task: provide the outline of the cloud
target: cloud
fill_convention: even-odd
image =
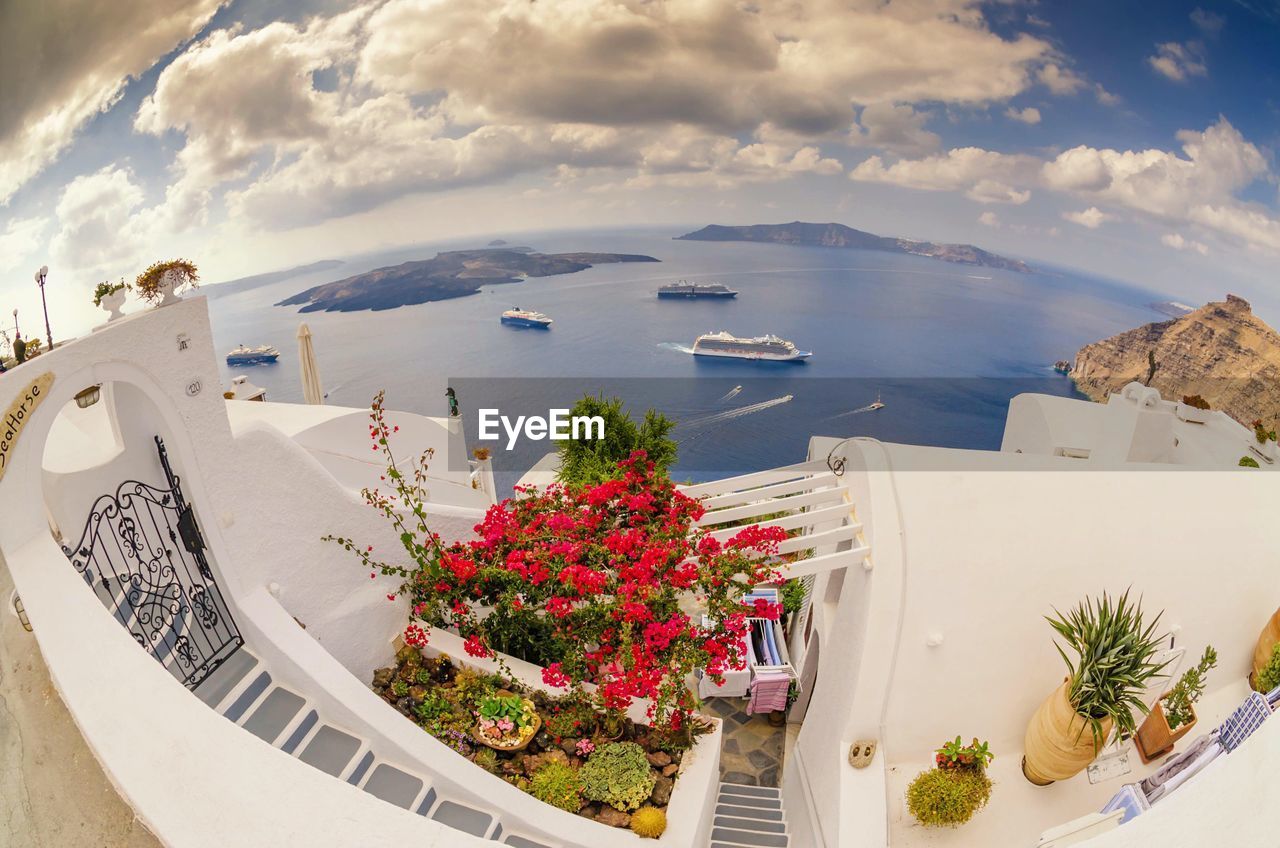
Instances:
[[[997,214],[993,211],[984,211],[978,218],[979,222],[985,226],[997,229],[1001,228],[1001,222]]]
[[[919,112],[908,105],[896,105],[889,103],[879,103],[866,106],[849,134],[848,141],[851,145],[870,147],[910,155],[918,155],[935,151],[941,146],[941,138],[936,134],[923,128],[929,117],[928,113]]]
[[[1165,245],[1179,251],[1183,251],[1188,250],[1196,252],[1203,256],[1207,256],[1209,252],[1208,246],[1198,241],[1190,240],[1185,238],[1179,233],[1170,233],[1161,237],[1161,242]]]
[[[148,240],[144,217],[138,214],[144,202],[144,192],[126,169],[108,166],[92,174],[78,177],[65,187],[56,207],[58,230],[50,244],[51,266],[75,271],[91,278],[112,277],[130,273],[139,263]]]
[[[1191,22],[1207,37],[1215,37],[1219,35],[1226,22],[1223,16],[1197,7],[1190,15]]]
[[[1036,107],[1027,107],[1020,110],[1014,107],[1009,107],[1004,114],[1010,119],[1030,125],[1034,125],[1040,123],[1041,119],[1041,113]]]
[[[107,4],[90,0],[42,0],[38,2],[8,2],[0,4],[0,108],[0,205],[6,204],[22,186],[52,163],[70,144],[87,121],[114,106],[128,82],[153,66],[160,58],[200,31],[223,0],[144,0]]]
[[[1158,44],[1156,54],[1147,58],[1148,64],[1159,73],[1171,80],[1181,82],[1193,76],[1206,76],[1208,71],[1202,42],[1191,41],[1186,43],[1170,42]]]
[[[1096,207],[1090,207],[1084,210],[1073,212],[1066,212],[1062,214],[1063,219],[1075,223],[1088,229],[1097,229],[1107,221],[1114,220],[1115,216],[1101,211]]]
[[[869,157],[853,169],[848,176],[855,181],[884,183],[921,190],[938,191],[963,191],[968,198],[983,203],[1005,203],[1019,205],[1029,201],[1032,192],[1017,187],[1032,179],[1040,163],[1033,157],[1015,154],[1005,154],[973,147],[951,149],[946,153],[915,160],[902,159],[888,166],[879,155]]]
[[[1070,68],[1054,63],[1047,63],[1039,69],[1037,75],[1037,80],[1056,95],[1073,95],[1088,86],[1087,81]]]
[[[43,236],[50,219],[40,216],[27,218],[10,220],[4,230],[0,232],[0,261],[9,269],[17,268],[24,261],[35,254],[38,248],[43,245]]]

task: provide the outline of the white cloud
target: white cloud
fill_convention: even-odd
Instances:
[[[1207,256],[1209,252],[1208,246],[1200,242],[1184,238],[1180,233],[1170,233],[1161,237],[1161,242],[1165,245],[1179,251],[1189,250],[1199,253],[1200,255]]]
[[[1077,93],[1088,85],[1087,81],[1070,68],[1056,63],[1048,63],[1041,67],[1037,74],[1037,80],[1049,89],[1054,95],[1073,95]]]
[[[1066,212],[1062,214],[1063,219],[1075,223],[1088,229],[1097,229],[1107,221],[1114,220],[1115,216],[1104,212],[1096,207],[1090,207],[1082,211]]]
[[[0,232],[0,261],[6,269],[15,269],[28,258],[34,255],[43,242],[42,237],[49,223],[48,218],[40,216],[10,220],[5,229]]]
[[[198,33],[223,0],[137,0],[105,6],[88,0],[43,0],[6,3],[0,13],[0,116],[0,205],[7,204],[18,189],[52,163],[70,144],[87,121],[114,106],[130,78],[136,78],[177,45]]]
[[[1148,57],[1147,62],[1155,70],[1170,80],[1183,81],[1192,76],[1207,76],[1208,70],[1204,55],[1203,44],[1197,41],[1185,42],[1187,43],[1169,42],[1158,44],[1156,54]]]
[[[1016,121],[1030,125],[1034,125],[1040,123],[1042,117],[1038,108],[1032,107],[1027,107],[1022,109],[1018,109],[1014,107],[1009,107],[1005,113],[1006,117]]]
[[[907,155],[918,155],[933,152],[941,146],[940,136],[923,128],[929,117],[928,113],[919,112],[908,105],[896,105],[889,103],[878,103],[866,106],[849,134],[848,141],[852,146],[865,146]]]
[[[147,243],[146,220],[139,212],[145,199],[144,192],[127,170],[112,165],[92,174],[78,177],[66,186],[56,207],[58,230],[50,244],[51,267],[70,270],[91,278],[114,277],[135,273]]]
[[[1219,35],[1226,21],[1223,16],[1197,7],[1190,15],[1191,22],[1206,36],[1211,38]]]
[[[980,223],[986,226],[997,229],[1001,228],[1001,222],[997,214],[993,211],[985,211],[979,215],[978,219]]]
[[[1031,198],[1030,190],[1017,188],[1032,179],[1039,164],[1032,156],[999,153],[972,147],[951,149],[946,153],[915,160],[902,159],[888,166],[879,155],[869,157],[848,174],[855,181],[886,183],[920,190],[939,191],[963,191],[969,198],[982,203],[1007,203],[1017,205],[1025,203]]]

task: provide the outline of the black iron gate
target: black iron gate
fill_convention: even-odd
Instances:
[[[179,478],[174,474],[162,438],[154,437],[168,487],[164,489],[136,481],[126,481],[112,494],[101,495],[94,503],[77,547],[62,549],[105,606],[141,646],[187,687],[193,689],[244,643],[207,560],[205,545],[192,509],[183,496]]]

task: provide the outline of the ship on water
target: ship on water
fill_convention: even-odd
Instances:
[[[800,361],[811,356],[811,352],[798,350],[792,342],[771,334],[751,338],[737,337],[725,331],[700,335],[695,341],[692,350],[693,355],[768,361]]]
[[[502,312],[501,323],[520,327],[542,329],[549,329],[553,321],[545,314],[537,311],[525,310],[516,307]]]
[[[718,283],[706,284],[690,283],[681,279],[679,282],[665,285],[658,290],[657,294],[658,298],[735,298],[738,292]]]
[[[266,345],[250,348],[242,344],[228,353],[226,357],[226,364],[236,366],[241,365],[272,364],[276,363],[280,354],[275,347]]]

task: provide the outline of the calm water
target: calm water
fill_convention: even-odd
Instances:
[[[498,406],[506,414],[546,413],[589,390],[621,395],[634,409],[654,405],[680,420],[681,475],[698,479],[803,460],[810,435],[871,435],[885,440],[984,449],[998,448],[1009,397],[1026,390],[1076,397],[1068,380],[1053,373],[1052,361],[1071,357],[1081,345],[1159,318],[1145,305],[1158,295],[1064,271],[1025,275],[884,253],[765,245],[673,241],[674,231],[547,233],[514,241],[545,252],[584,250],[649,254],[663,262],[599,266],[574,274],[490,287],[475,296],[379,312],[300,314],[273,304],[313,284],[475,243],[441,244],[349,259],[344,267],[247,290],[208,288],[218,351],[243,344],[274,344],[283,352],[278,365],[223,371],[247,374],[276,401],[301,400],[295,337],[298,321],[306,320],[313,330],[321,374],[331,404],[363,406],[382,388],[393,408],[443,416],[445,385],[457,388],[473,445],[478,406]],[[805,364],[706,361],[686,353],[697,334],[722,329],[741,335],[778,334],[815,353]],[[660,301],[653,295],[658,285],[681,279],[725,283],[741,293],[732,301]],[[514,305],[546,312],[556,321],[550,332],[500,326],[498,314]],[[547,442],[525,443],[512,454],[495,451],[498,468],[526,467],[548,450]],[[876,412],[858,412],[879,394],[886,407]]]

